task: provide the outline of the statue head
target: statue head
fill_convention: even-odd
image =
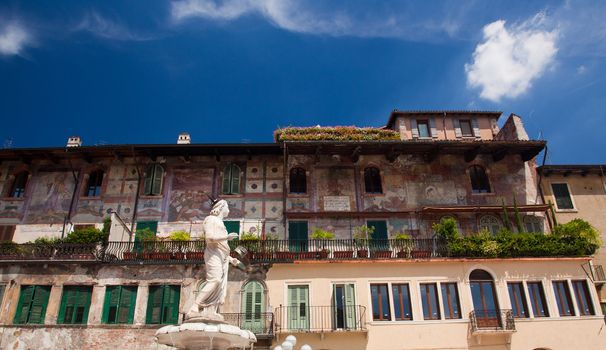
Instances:
[[[227,201],[223,200],[220,200],[213,204],[211,211],[210,212],[211,215],[218,216],[221,218],[226,218],[229,214],[229,207]]]

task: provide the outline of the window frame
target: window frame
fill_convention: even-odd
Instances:
[[[555,206],[555,210],[559,212],[573,212],[577,211],[576,205],[571,191],[570,186],[567,182],[551,182],[550,185],[551,192],[554,200]],[[568,194],[568,198],[570,202],[571,208],[560,208],[560,207],[558,203],[558,198],[554,189],[553,185],[564,185],[566,186],[566,190]]]
[[[550,317],[550,313],[545,293],[545,290],[542,281],[527,281],[526,284],[527,289],[532,311],[535,318],[540,317]],[[542,305],[544,310],[544,314],[536,314],[539,307],[539,301]],[[539,294],[537,299],[533,289],[531,292],[531,286],[535,286],[539,286],[537,290]]]
[[[481,232],[484,228],[488,230],[491,235],[493,235],[497,234],[499,230],[503,229],[503,224],[496,215],[489,214],[485,214],[485,215],[480,216],[478,220],[478,226]],[[494,219],[494,222],[490,223],[488,227],[484,227],[488,224],[482,222],[485,221],[483,220],[490,218]],[[496,227],[494,223],[498,224],[498,228],[495,233],[492,229]]]
[[[26,170],[22,170],[14,174],[14,177],[8,192],[7,195],[8,198],[21,199],[25,197],[27,189],[28,181],[29,183],[30,172]]]
[[[567,280],[552,280],[552,285],[558,313],[560,317],[569,317],[576,316],[576,314],[570,291],[569,285]],[[560,303],[565,300],[562,298],[566,298],[569,310],[569,312],[564,312],[564,305]],[[563,288],[564,296],[561,295],[561,288],[556,288],[556,284],[560,285],[561,284]]]
[[[430,121],[427,119],[417,119],[416,122],[416,126],[418,134],[418,138],[423,139],[428,139],[432,137],[431,130]],[[426,127],[427,132],[427,136],[423,136],[421,130],[421,125],[425,125]]]
[[[294,167],[290,170],[289,177],[289,194],[307,194],[307,174],[305,169],[301,167]]]
[[[518,318],[522,319],[530,317],[529,309],[527,303],[525,290],[523,282],[519,281],[508,281],[507,286],[508,294],[511,306],[512,313],[514,318]],[[522,300],[518,300],[519,297]],[[517,288],[517,290],[514,289]]]
[[[392,321],[390,297],[389,292],[389,283],[385,282],[386,283],[370,283],[370,290],[371,304],[372,318],[373,322],[381,322]],[[378,311],[379,318],[375,318],[374,297],[373,290],[373,286],[377,287],[377,293],[378,291],[377,300]],[[381,292],[380,287],[385,287],[386,296],[385,299],[387,303],[387,313],[384,312],[382,302],[382,296]]]
[[[238,195],[242,194],[242,176],[243,172],[242,168],[238,165],[233,162],[227,165],[223,168],[221,188],[221,193],[224,195]],[[236,178],[233,173],[233,168],[237,168],[238,172],[237,181],[236,183]],[[226,192],[226,182],[227,181],[228,189]],[[228,178],[226,181],[226,176]]]
[[[158,285],[148,285],[148,298],[146,312],[146,324],[156,324],[160,325],[165,324],[177,324],[179,320],[179,307],[181,300],[180,296],[181,292],[181,285],[171,284],[162,284]],[[175,293],[176,295],[176,300],[171,303],[170,301],[166,302],[167,293]],[[154,305],[153,293],[157,293],[160,292],[160,302],[158,306]],[[156,307],[160,307],[159,308],[159,320],[153,320],[153,312]],[[167,312],[169,312],[168,316],[165,318]],[[168,308],[171,311],[167,311]]]
[[[138,286],[134,285],[110,285],[106,286],[104,303],[103,307],[102,318],[102,324],[134,324],[134,312],[136,307],[136,303],[138,291]],[[121,308],[124,307],[122,297],[123,299],[123,291],[131,289],[130,294],[130,299],[128,305],[128,312],[126,320],[123,322],[119,322],[119,317]],[[115,317],[114,321],[110,322],[109,318],[110,310],[113,307],[110,299],[111,297],[111,291],[116,288],[119,288],[119,292],[118,301],[116,307]]]
[[[424,282],[419,284],[419,290],[421,302],[421,306],[424,320],[441,320],[441,314],[440,299],[438,293],[438,287],[436,282]],[[426,288],[430,286],[434,288],[433,295],[435,299],[431,301],[431,296],[432,294],[429,289]],[[432,312],[434,302],[437,312],[435,313]],[[427,314],[426,311],[425,304],[427,304]],[[423,292],[423,287],[425,287],[425,292]]]
[[[475,137],[473,128],[472,121],[469,119],[459,119],[459,127],[461,131],[461,137],[465,138],[466,137]],[[463,124],[467,124],[469,127],[469,134],[464,133]]]
[[[157,163],[153,163],[148,165],[145,171],[144,179],[143,184],[143,196],[162,196],[163,190],[163,186],[164,178],[166,171],[163,166]],[[159,185],[156,192],[156,183],[159,182]],[[160,170],[160,174],[158,174],[158,167]]]
[[[102,192],[103,181],[105,177],[105,173],[102,169],[98,169],[89,173],[85,188],[84,190],[83,197],[92,198],[96,198],[101,196]],[[95,180],[94,184],[91,183]]]
[[[474,195],[480,195],[491,194],[493,193],[490,179],[488,175],[488,170],[484,167],[475,163],[468,168],[468,173],[471,186],[471,193]],[[481,170],[480,174],[477,169]]]
[[[48,285],[21,285],[20,288],[17,308],[13,320],[13,324],[44,324],[47,309],[52,286]],[[41,304],[40,319],[33,321],[31,320],[32,314],[32,309],[35,305],[37,296],[42,295],[43,300],[38,300]],[[23,313],[23,308],[25,302],[27,302],[27,309],[25,318],[22,322],[21,320]],[[25,296],[26,288],[33,288],[33,290],[28,298],[29,300],[26,301],[26,294]]]
[[[457,282],[440,282],[440,287],[442,302],[442,306],[444,319],[450,320],[451,319],[461,319],[462,315],[460,299],[458,284]],[[456,310],[454,309],[453,304],[453,298],[451,298],[450,290],[446,288],[446,294],[445,296],[444,289],[445,286],[454,286],[454,301],[456,305]],[[457,312],[458,310],[458,316],[456,316]]]
[[[93,286],[71,285],[65,285],[63,287],[57,320],[57,324],[87,324],[90,309]],[[65,321],[67,310],[70,305],[69,300],[70,296],[65,293],[74,291],[76,293],[75,302],[71,304],[72,309],[71,316],[72,322],[66,322]],[[83,307],[82,318],[81,322],[73,322],[75,320],[77,312],[77,307]],[[77,305],[81,302],[77,299],[80,297],[80,293],[84,293],[84,305]]]
[[[389,284],[392,296],[391,297],[393,305],[393,321],[414,321],[414,314],[412,306],[412,297],[411,292],[410,283],[402,282],[393,282]],[[406,288],[408,298],[406,300],[402,292],[402,287]],[[405,318],[406,305],[410,312],[410,316]],[[397,298],[393,290],[398,286],[398,291]],[[397,318],[397,308],[398,308],[402,317]],[[398,305],[398,307],[395,306]]]
[[[577,306],[579,316],[592,316],[596,315],[595,308],[593,301],[587,281],[588,280],[572,280],[571,283],[572,285],[574,298]],[[577,285],[583,287],[583,294],[584,300],[580,298],[579,291]]]
[[[545,232],[544,217],[536,215],[525,215],[523,218],[523,223],[526,230],[526,232],[533,233],[543,233]],[[539,225],[540,230],[535,230],[535,226],[536,226]],[[529,226],[531,226],[533,230],[528,230]]]
[[[365,194],[383,194],[382,181],[381,171],[378,167],[373,165],[368,165],[370,166],[365,167],[363,172],[364,178],[364,190]]]

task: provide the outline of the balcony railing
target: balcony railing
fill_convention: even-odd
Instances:
[[[305,304],[301,304],[297,306],[281,306],[275,309],[275,315],[276,319],[275,326],[276,333],[281,333],[288,332],[292,333],[313,332],[362,331],[366,331],[365,318],[366,307],[359,305],[353,305],[340,307],[334,306],[310,306]]]
[[[26,243],[22,244],[10,243],[0,243],[0,260],[9,261],[76,261],[80,262],[91,261],[100,261],[102,257],[103,246],[99,244],[73,244],[69,243],[49,244]]]
[[[255,334],[258,338],[262,337],[269,338],[273,338],[274,334],[274,314],[270,312],[268,313],[251,313],[221,313],[228,324],[234,325],[240,327],[241,329],[248,330]]]
[[[233,249],[237,246],[244,246],[248,252],[246,258],[253,262],[261,263],[266,262],[291,262],[297,260],[338,260],[361,259],[425,259],[435,257],[447,256],[445,243],[436,239],[382,240],[264,240],[254,241],[250,240],[229,242]],[[109,242],[104,250],[103,261],[111,263],[202,263],[204,258],[205,241],[170,242],[162,241],[156,242]]]
[[[475,310],[470,313],[470,320],[472,333],[477,333],[506,332],[515,332],[515,322],[512,310],[502,310]]]

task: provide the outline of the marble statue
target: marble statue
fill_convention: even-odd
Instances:
[[[241,268],[243,264],[238,259],[230,257],[230,249],[228,241],[238,238],[238,233],[228,233],[223,221],[229,214],[228,203],[224,200],[213,200],[212,208],[209,215],[203,220],[203,233],[205,237],[206,246],[204,254],[206,277],[206,281],[202,288],[198,293],[192,306],[185,318],[188,319],[203,319],[208,320],[223,321],[223,317],[219,313],[219,307],[225,302],[229,267],[230,264]]]

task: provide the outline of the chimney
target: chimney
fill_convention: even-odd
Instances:
[[[191,138],[189,133],[185,132],[178,134],[177,144],[190,144],[191,142]]]
[[[79,147],[82,145],[82,141],[80,137],[78,136],[72,136],[70,137],[69,137],[67,142],[66,147]]]

